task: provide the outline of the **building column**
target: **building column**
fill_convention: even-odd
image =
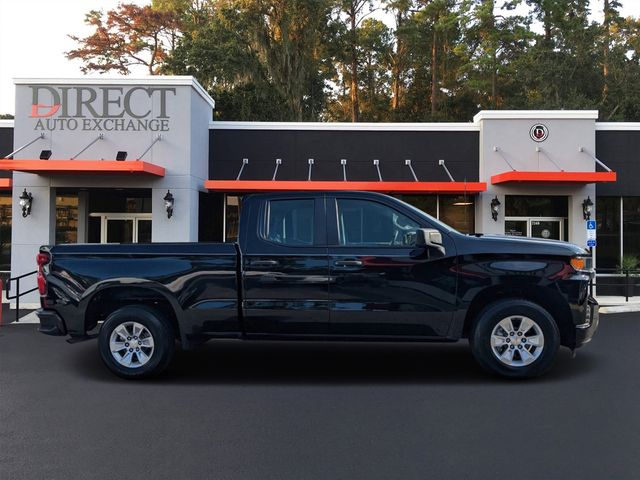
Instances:
[[[55,244],[56,204],[55,189],[48,186],[27,186],[18,184],[14,186],[12,196],[12,236],[11,259],[11,276],[14,277],[37,270],[36,257],[41,245],[51,245]],[[33,198],[30,216],[23,218],[19,198],[25,189],[31,193]],[[39,293],[35,291],[20,298],[21,307],[30,308],[39,308]],[[20,291],[28,290],[37,286],[36,275],[20,280]],[[16,294],[15,283],[12,283],[11,295]],[[10,302],[12,307],[15,307],[15,299]]]
[[[152,188],[152,242],[198,242],[198,226],[199,194],[198,190],[193,189],[175,188]],[[174,208],[172,218],[167,218],[167,213],[164,204],[164,198],[167,193],[169,189],[174,198]]]
[[[78,216],[77,239],[77,243],[86,243],[88,239],[88,207],[88,197],[89,191],[83,190],[78,192]]]
[[[569,241],[581,247],[586,248],[587,239],[586,222],[583,216],[583,211],[582,202],[589,196],[594,204],[592,208],[591,219],[595,221],[596,217],[595,211],[596,193],[595,184],[588,184],[583,187],[578,189],[569,196],[568,214],[569,218]]]
[[[491,234],[505,234],[505,194],[498,194],[494,191],[488,191],[479,194],[477,198],[476,209],[475,227],[476,233]],[[496,195],[501,203],[497,220],[494,221],[491,214],[491,201]]]

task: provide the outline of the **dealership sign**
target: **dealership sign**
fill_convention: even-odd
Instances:
[[[541,142],[545,141],[548,137],[549,133],[548,128],[543,124],[536,124],[531,127],[530,132],[530,138],[536,142]]]
[[[33,129],[39,131],[85,131],[108,132],[112,131],[133,132],[141,131],[166,132],[170,130],[170,117],[167,113],[167,104],[176,96],[176,88],[160,86],[134,86],[129,88],[112,86],[97,87],[91,86],[63,86],[29,85],[31,92],[30,118],[34,119]]]

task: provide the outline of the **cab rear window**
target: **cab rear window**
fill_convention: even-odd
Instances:
[[[293,246],[309,246],[313,245],[314,233],[314,199],[286,199],[269,201],[266,213],[266,232],[265,237],[268,241],[279,244]]]

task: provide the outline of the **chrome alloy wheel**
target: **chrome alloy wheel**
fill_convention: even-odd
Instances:
[[[520,367],[528,365],[538,359],[542,352],[544,347],[544,335],[539,325],[534,321],[526,316],[514,315],[502,319],[494,328],[491,334],[491,345],[493,354],[499,361],[508,366],[515,367]]]
[[[149,330],[143,325],[137,322],[129,321],[121,324],[116,327],[111,334],[110,339],[110,350],[113,357],[120,365],[129,368],[138,368],[146,364],[152,356],[154,351],[154,340]]]

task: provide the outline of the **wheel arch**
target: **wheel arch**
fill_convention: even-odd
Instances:
[[[158,312],[168,321],[173,330],[176,337],[182,340],[183,333],[178,321],[178,313],[181,309],[175,298],[164,286],[148,281],[142,281],[138,283],[116,284],[108,282],[96,285],[94,289],[82,300],[85,304],[84,313],[84,323],[85,331],[93,329],[99,321],[103,321],[113,312],[127,305],[145,306]]]
[[[545,309],[552,317],[557,324],[560,335],[560,344],[565,345],[571,345],[575,334],[570,308],[565,298],[556,290],[543,286],[528,286],[524,288],[502,285],[489,287],[478,292],[471,302],[467,310],[464,321],[462,336],[468,338],[475,321],[485,308],[496,301],[508,299],[517,299],[526,300],[536,304]]]

